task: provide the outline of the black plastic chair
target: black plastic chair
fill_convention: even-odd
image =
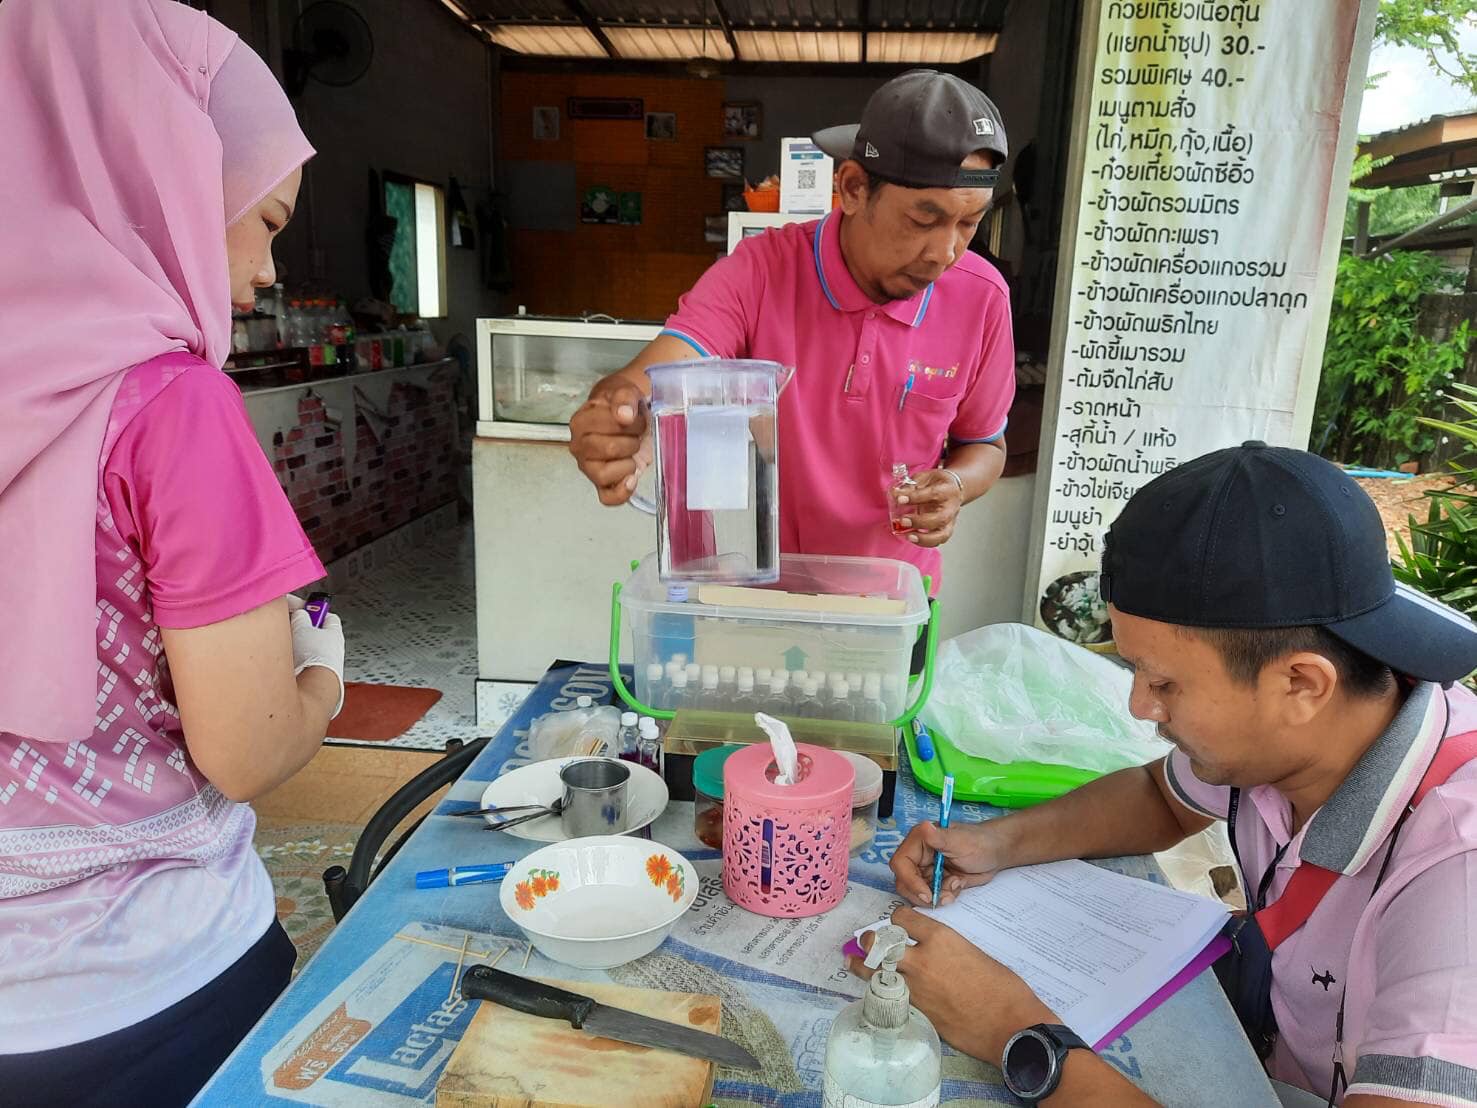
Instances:
[[[424,820],[424,816],[397,838],[376,864],[375,860],[381,846],[395,828],[420,804],[442,788],[456,781],[490,740],[484,737],[465,744],[456,739],[450,740],[441,759],[418,774],[395,792],[369,820],[359,838],[347,868],[336,864],[323,872],[323,882],[335,922],[340,921]]]

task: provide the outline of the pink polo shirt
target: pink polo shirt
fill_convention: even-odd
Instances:
[[[1443,736],[1477,730],[1477,698],[1464,688],[1417,684],[1389,727],[1330,798],[1295,836],[1290,834],[1291,805],[1270,785],[1244,790],[1237,819],[1237,841],[1248,881],[1258,883],[1281,843],[1291,842],[1273,877],[1266,902],[1275,903],[1302,859],[1341,874],[1304,925],[1274,951],[1272,1000],[1280,1034],[1269,1066],[1272,1076],[1325,1097],[1332,1084],[1336,1017],[1341,996],[1347,990],[1343,1052],[1349,1092],[1463,1108],[1477,1107],[1477,764],[1464,765],[1420,803],[1402,828],[1383,882],[1371,898],[1397,818],[1408,805]],[[1230,789],[1200,783],[1184,753],[1175,750],[1165,762],[1171,790],[1187,807],[1203,815],[1225,819]]]
[[[936,282],[911,299],[878,305],[864,294],[848,271],[840,247],[841,214],[836,212],[817,222],[788,225],[742,241],[732,255],[715,263],[679,303],[664,332],[685,340],[700,356],[767,359],[796,368],[780,403],[780,547],[786,553],[876,555],[913,562],[939,585],[941,551],[921,548],[891,533],[887,500],[893,464],[906,463],[911,472],[937,466],[949,443],[997,441],[1003,434],[1014,393],[1014,351],[1007,289],[1000,274],[978,255],[967,252]]]

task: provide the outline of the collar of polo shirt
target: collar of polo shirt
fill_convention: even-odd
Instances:
[[[917,327],[924,321],[934,290],[932,283],[911,298],[879,304],[868,297],[857,284],[845,262],[840,240],[841,213],[833,211],[822,219],[814,238],[814,259],[817,278],[828,301],[837,311],[856,312],[871,309],[880,311],[909,327]]]

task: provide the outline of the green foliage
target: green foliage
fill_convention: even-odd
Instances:
[[[1424,52],[1433,71],[1477,96],[1477,54],[1467,53],[1461,47],[1459,32],[1464,24],[1469,25],[1477,18],[1477,0],[1382,0],[1376,16],[1374,42],[1415,48]]]
[[[1424,522],[1409,516],[1410,542],[1397,534],[1398,560],[1392,564],[1396,578],[1473,617],[1477,617],[1477,402],[1477,389],[1455,382],[1446,398],[1463,416],[1458,420],[1419,419],[1423,426],[1466,443],[1468,448],[1449,465],[1457,481],[1449,487],[1427,490],[1428,508]]]
[[[1314,421],[1320,452],[1336,461],[1384,468],[1418,457],[1436,446],[1435,433],[1419,419],[1463,366],[1470,336],[1466,321],[1443,343],[1415,333],[1421,294],[1449,290],[1453,278],[1438,259],[1428,254],[1398,251],[1376,259],[1340,257]]]

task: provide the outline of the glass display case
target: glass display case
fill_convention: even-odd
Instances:
[[[581,319],[522,315],[478,320],[479,366],[479,423],[488,425],[507,424],[559,427],[566,425],[598,379],[627,365],[660,330],[659,323],[617,321],[604,316]],[[497,428],[479,428],[479,433],[497,434]]]

